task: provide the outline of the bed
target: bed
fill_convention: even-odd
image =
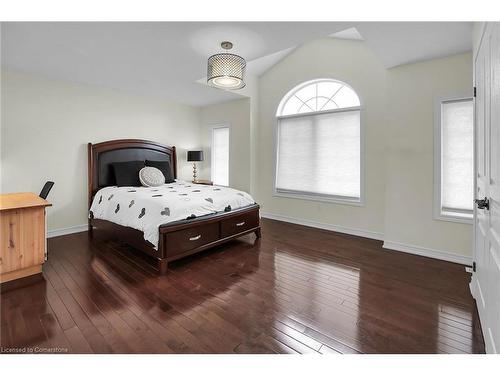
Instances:
[[[128,244],[153,260],[159,273],[163,274],[167,272],[168,262],[196,253],[253,232],[257,238],[261,237],[259,207],[247,193],[224,187],[205,185],[195,185],[189,182],[178,181],[155,188],[133,187],[117,187],[111,163],[144,160],[169,161],[172,174],[177,180],[176,148],[145,140],[125,139],[92,144],[88,143],[88,181],[89,233],[92,238],[101,238],[118,239]]]

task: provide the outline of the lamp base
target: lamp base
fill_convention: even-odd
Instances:
[[[197,163],[193,162],[193,182],[196,182],[197,180],[197,169],[196,164]]]

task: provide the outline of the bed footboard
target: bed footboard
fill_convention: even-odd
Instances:
[[[225,212],[185,221],[166,224],[160,227],[160,239],[158,249],[155,249],[153,245],[144,239],[141,231],[119,225],[105,220],[91,219],[90,224],[92,228],[90,234],[95,238],[114,238],[127,243],[134,248],[156,260],[156,268],[160,274],[166,274],[168,266],[168,262],[182,258],[216,246],[247,234],[254,232],[257,238],[261,237],[259,206],[256,204],[251,206],[229,212]]]

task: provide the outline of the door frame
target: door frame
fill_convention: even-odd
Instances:
[[[476,94],[474,91],[473,98],[473,119],[474,123],[473,127],[474,131],[473,138],[473,153],[474,157],[473,166],[473,172],[474,180],[473,178],[474,200],[477,193],[477,176],[478,166],[477,143],[476,145],[477,137],[477,101]],[[476,76],[476,66],[478,54],[480,50],[486,30],[487,23],[483,23],[481,26],[479,42],[477,49],[473,51],[473,90],[476,90],[477,85]],[[475,204],[473,206],[473,225],[472,248],[472,260],[474,263],[477,257],[476,251],[477,221],[476,222],[477,212],[477,208]],[[476,296],[474,272],[473,271],[470,286],[471,292],[474,298],[477,300]]]

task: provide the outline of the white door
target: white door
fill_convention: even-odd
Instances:
[[[475,56],[475,67],[474,76],[476,91],[475,105],[476,135],[476,199],[474,234],[474,258],[476,269],[473,275],[471,286],[472,293],[477,302],[487,353],[498,353],[500,349],[500,25],[496,23],[488,23],[484,30],[479,50]]]

